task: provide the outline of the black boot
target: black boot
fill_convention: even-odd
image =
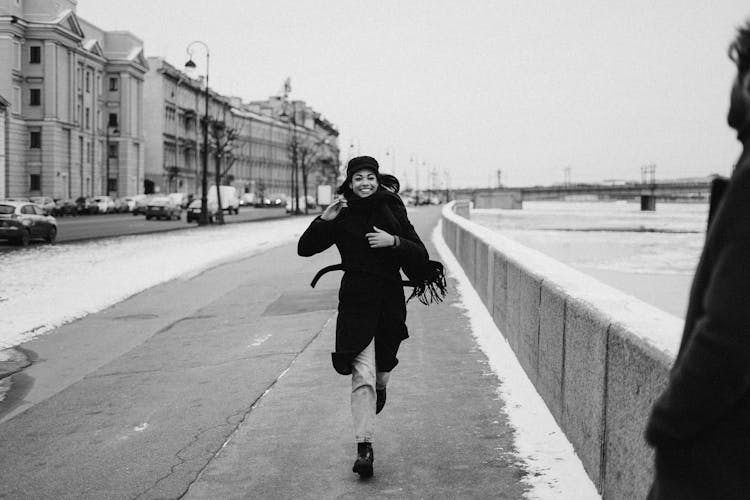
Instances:
[[[379,414],[383,408],[386,402],[386,388],[381,389],[376,389],[376,414]]]
[[[373,470],[374,454],[371,443],[365,442],[357,443],[357,457],[352,470],[360,475],[361,478],[370,478],[373,474]]]

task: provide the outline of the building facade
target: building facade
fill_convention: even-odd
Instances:
[[[119,196],[131,195],[142,191],[144,158],[143,125],[143,82],[147,67],[142,41],[130,33],[121,31],[104,31],[76,16],[76,0],[0,0],[0,69],[0,95],[9,96],[7,128],[7,157],[5,175],[5,196],[32,196],[43,195],[63,199],[104,194]]]
[[[277,152],[270,179],[274,181],[273,187],[290,199],[303,198],[306,184],[308,197],[318,202],[318,186],[330,186],[331,191],[335,190],[340,166],[340,151],[338,143],[339,132],[336,127],[302,100],[287,100],[286,92],[279,96],[273,96],[263,101],[253,101],[244,107],[257,114],[267,117],[277,123],[277,134],[274,142]],[[264,142],[260,137],[250,137],[250,141],[256,143],[261,149]],[[259,176],[255,184],[265,188],[266,176]]]
[[[10,103],[0,95],[0,199],[5,198],[6,196],[6,188],[7,156],[7,143],[6,139],[7,121],[8,114],[7,109]]]
[[[295,142],[310,149],[308,176],[309,192],[315,194],[319,183],[335,184],[339,165],[338,130],[302,101],[288,101],[284,96],[248,103],[237,97],[224,96],[210,90],[208,99],[209,133],[208,185],[214,185],[217,162],[222,173],[222,183],[234,186],[251,199],[289,199],[292,195],[292,182],[294,170],[298,173],[298,185],[302,186],[300,165],[295,169],[291,145]],[[207,110],[204,80],[192,78],[160,57],[149,57],[144,91],[146,163],[144,175],[149,186],[146,192],[184,192],[200,196],[204,146],[202,123]],[[235,135],[230,144],[222,143],[221,132]]]

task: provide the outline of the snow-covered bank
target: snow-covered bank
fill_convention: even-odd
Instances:
[[[434,230],[432,240],[451,277],[455,278],[458,283],[457,290],[460,296],[460,303],[465,310],[478,344],[488,358],[490,365],[502,383],[498,391],[505,403],[505,410],[515,431],[515,446],[529,473],[524,478],[531,488],[526,497],[534,499],[571,499],[580,500],[601,498],[570,443],[522,368],[511,347],[496,326],[462,268],[442,238],[442,221]]]
[[[312,217],[298,218],[210,227],[183,231],[121,237],[55,246],[39,246],[0,255],[0,350],[17,345],[70,321],[103,309],[143,290],[189,273],[195,273],[219,263],[292,241],[297,238],[308,225]]]

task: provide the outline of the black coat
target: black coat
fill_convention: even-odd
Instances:
[[[377,371],[391,371],[399,361],[396,356],[401,341],[408,338],[404,293],[399,268],[407,262],[428,260],[427,251],[409,220],[402,202],[398,196],[379,190],[369,197],[352,201],[331,222],[316,217],[298,241],[298,255],[312,256],[334,245],[338,248],[345,271],[341,279],[336,334],[336,349],[332,355],[333,367],[342,375],[351,374],[351,361],[375,338]],[[364,234],[373,232],[373,225],[400,238],[399,247],[371,249]]]
[[[711,217],[704,248],[693,282],[681,345],[671,372],[668,387],[654,405],[646,430],[646,439],[656,450],[656,476],[649,499],[750,498],[750,161],[737,167],[725,189],[713,189],[714,195],[724,193],[719,202],[712,200],[715,211]]]

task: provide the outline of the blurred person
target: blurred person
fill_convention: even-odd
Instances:
[[[665,391],[654,404],[646,429],[646,439],[655,449],[655,477],[648,499],[750,499],[750,19],[737,32],[737,36],[730,46],[729,55],[738,70],[732,85],[727,122],[735,131],[744,148],[728,183],[717,180],[712,188],[711,210],[705,244],[693,281],[682,340]]]
[[[386,402],[386,388],[391,372],[398,362],[397,355],[400,343],[407,338],[406,309],[399,267],[417,262],[428,263],[427,251],[412,225],[398,196],[381,187],[378,162],[370,156],[360,156],[350,160],[347,166],[347,178],[337,191],[343,197],[333,202],[310,225],[300,238],[297,251],[300,256],[311,256],[336,245],[343,263],[322,269],[313,281],[313,286],[322,274],[331,270],[345,270],[340,286],[335,350],[332,354],[333,367],[341,375],[351,375],[351,410],[358,453],[352,470],[364,478],[372,476],[374,457],[372,445],[374,433],[375,415],[381,411]]]

